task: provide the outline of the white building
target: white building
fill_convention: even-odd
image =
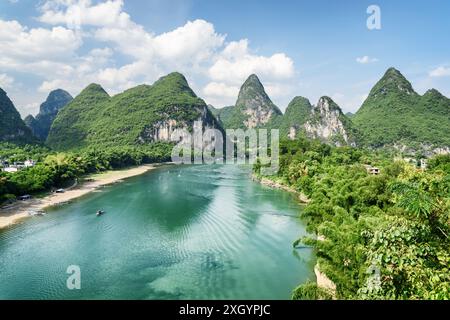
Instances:
[[[27,167],[32,167],[37,163],[33,160],[27,160],[24,162],[24,166]]]
[[[16,167],[5,167],[7,168],[3,168],[4,173],[5,172],[14,173],[18,171],[18,168]]]

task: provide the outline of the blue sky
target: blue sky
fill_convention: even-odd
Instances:
[[[114,0],[105,1],[85,0],[0,0],[0,87],[6,90],[23,116],[35,112],[50,90],[60,87],[75,95],[91,82],[100,83],[111,95],[141,83],[152,83],[159,77],[172,71],[179,71],[185,74],[191,86],[206,102],[220,107],[234,103],[240,85],[251,72],[258,75],[275,103],[283,110],[295,95],[307,96],[314,104],[321,95],[329,95],[346,111],[356,111],[371,88],[389,66],[396,67],[411,81],[417,92],[423,93],[430,88],[435,88],[450,97],[450,1],[424,1],[288,1],[248,0],[235,1],[187,0],[152,0],[148,1]],[[368,5],[378,5],[381,11],[381,30],[369,30],[366,25]]]

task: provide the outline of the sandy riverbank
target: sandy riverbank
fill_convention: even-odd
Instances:
[[[307,196],[300,192],[294,189],[279,182],[267,178],[261,177],[263,178],[258,178],[254,175],[253,174],[253,179],[258,181],[263,185],[273,188],[280,189],[298,195],[298,200],[302,203],[309,203],[310,200],[307,197]]]
[[[317,286],[326,290],[330,293],[334,300],[335,298],[336,300],[336,286],[334,282],[328,278],[326,274],[321,271],[320,268],[319,264],[316,264],[314,268],[314,272],[315,272]]]
[[[53,193],[41,198],[35,198],[25,201],[18,201],[9,206],[0,208],[0,228],[6,227],[19,221],[24,218],[29,217],[29,211],[40,211],[52,206],[59,205],[82,196],[102,186],[118,182],[124,179],[142,174],[159,166],[158,164],[147,164],[122,170],[107,171],[103,173],[95,174],[85,177],[82,182],[75,187],[63,193]]]

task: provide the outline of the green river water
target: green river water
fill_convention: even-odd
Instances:
[[[0,232],[0,299],[289,299],[292,291],[298,284],[315,279],[313,270],[314,254],[310,248],[292,249],[292,242],[306,233],[304,223],[297,218],[301,208],[292,194],[262,186],[250,180],[250,169],[231,165],[217,166],[165,166],[117,184],[105,187],[63,206],[51,208],[44,217],[33,217]],[[69,265],[78,265],[81,271],[81,290],[69,290],[65,283],[69,276],[66,272]],[[102,216],[96,217],[95,213],[100,208],[107,212]]]

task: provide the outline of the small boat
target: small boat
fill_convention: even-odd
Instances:
[[[98,210],[96,213],[97,216],[99,216],[105,213],[106,212],[102,210]]]

